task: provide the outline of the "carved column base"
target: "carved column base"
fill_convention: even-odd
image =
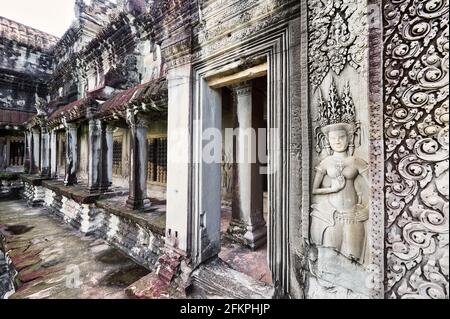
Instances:
[[[67,177],[67,175],[64,181],[64,185],[66,186],[70,186],[72,185],[77,184],[77,180],[76,176],[71,176]]]
[[[129,197],[126,202],[126,207],[129,209],[134,210],[147,211],[152,209],[151,201],[148,198],[144,199],[138,199],[131,197]]]
[[[92,187],[88,187],[88,189],[89,193],[94,194],[99,193],[100,191],[99,187],[97,186],[90,186]]]
[[[30,160],[26,159],[28,160],[25,160],[24,165],[24,173],[28,174],[32,171],[31,170]]]
[[[42,177],[49,177],[50,175],[50,168],[46,167],[48,168],[42,168],[39,174]]]
[[[237,242],[250,248],[250,249],[255,250],[264,245],[267,241],[267,229],[264,223],[256,225],[247,225],[243,220],[231,219],[230,225],[225,234],[225,237],[233,241]]]
[[[111,185],[111,184],[108,183],[104,185],[94,185],[88,186],[88,189],[89,193],[93,194],[94,193],[104,193],[108,191]]]

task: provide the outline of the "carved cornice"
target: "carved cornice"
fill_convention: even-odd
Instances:
[[[239,28],[241,28],[250,23],[255,24],[269,16],[275,14],[280,11],[287,10],[295,3],[291,1],[279,0],[268,1],[264,0],[246,0],[244,1],[228,1],[226,5],[219,1],[216,2],[211,5],[215,8],[214,14],[210,16],[204,13],[203,18],[204,23],[197,26],[194,31],[195,32],[198,45],[203,45],[207,42],[214,40],[218,37],[229,34]]]
[[[286,5],[284,1],[285,5],[275,10],[272,9],[267,11],[266,15],[258,20],[250,21],[241,25],[239,29],[235,29],[220,34],[220,36],[213,39],[206,37],[202,38],[199,31],[199,33],[194,35],[194,42],[195,44],[193,56],[194,61],[205,59],[215,53],[222,52],[232,46],[237,45],[248,39],[254,37],[258,34],[269,28],[273,28],[282,23],[288,21],[300,13],[300,4],[295,2],[290,2]]]

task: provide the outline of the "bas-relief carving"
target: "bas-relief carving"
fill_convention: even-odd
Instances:
[[[308,0],[309,42],[308,41],[309,62],[309,78],[313,90],[318,88],[330,70],[336,75],[340,74],[347,64],[351,65],[355,69],[362,73],[366,74],[367,48],[368,48],[367,41],[368,34],[367,23],[367,7],[364,0]]]
[[[317,166],[313,184],[312,193],[314,195],[311,216],[310,238],[312,243],[318,246],[332,248],[347,258],[360,264],[368,263],[368,256],[366,224],[369,217],[368,198],[362,194],[367,194],[368,163],[363,159],[354,155],[355,143],[359,128],[359,124],[356,120],[355,108],[348,83],[345,85],[343,93],[339,97],[334,81],[332,81],[327,102],[319,91],[319,101],[316,133],[317,145],[317,151],[326,153]],[[357,183],[357,179],[363,180]]]
[[[386,211],[386,265],[387,277],[386,298],[448,298],[449,223],[448,219],[449,211],[448,171],[449,161],[448,115],[449,51],[448,0],[433,0],[393,1],[385,0],[383,4],[385,54],[384,85],[384,106],[386,169],[385,173]]]
[[[308,1],[308,41],[309,91],[311,102],[310,114],[316,134],[315,138],[317,155],[311,152],[311,164],[313,179],[310,185],[312,195],[309,222],[309,271],[308,282],[314,281],[323,288],[317,291],[308,284],[307,296],[311,298],[319,296],[323,298],[338,297],[338,291],[346,291],[350,294],[357,293],[360,297],[367,298],[371,295],[369,278],[372,262],[373,240],[369,232],[373,216],[369,216],[370,189],[368,155],[368,98],[367,91],[368,45],[367,5],[365,1],[355,0],[342,1],[336,0]],[[330,290],[328,286],[336,288]]]
[[[212,33],[207,30],[201,30],[193,36],[201,46],[193,52],[192,57],[195,60],[205,59],[210,55],[236,44],[240,43],[260,32],[266,28],[272,27],[284,20],[288,20],[300,10],[300,2],[294,2],[288,7],[281,10],[281,8],[289,3],[283,0],[274,0],[272,1],[264,1],[262,5],[257,7],[257,12],[261,12],[260,18],[256,21],[252,21],[252,23],[241,26],[242,27],[236,30],[236,24],[230,24],[228,29],[219,28],[218,30],[225,30],[226,32],[222,34],[219,31],[216,35],[215,31]],[[227,17],[235,12],[242,12],[242,16],[248,14],[242,6],[246,7],[249,3],[245,1],[239,1],[234,4],[226,8],[226,12],[222,12],[220,16]],[[209,41],[212,34],[218,37],[213,41]],[[228,19],[225,23],[222,18],[219,24],[228,25]]]
[[[152,80],[160,78],[164,74],[166,73],[166,67],[161,54],[161,47],[157,44],[150,41],[145,41],[138,46],[138,50],[140,54],[138,56],[138,69],[141,70],[141,83],[145,83]]]

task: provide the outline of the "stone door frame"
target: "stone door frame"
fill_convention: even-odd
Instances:
[[[275,137],[269,132],[268,142],[269,158],[268,170],[276,172],[269,175],[268,188],[269,215],[268,226],[268,261],[277,295],[285,295],[289,294],[290,278],[290,237],[289,233],[290,203],[290,163],[293,156],[290,151],[291,111],[292,105],[290,96],[291,84],[290,73],[291,45],[295,36],[292,29],[292,25],[284,23],[235,46],[231,47],[226,54],[214,56],[205,61],[193,64],[193,111],[191,117],[192,123],[204,113],[205,106],[200,97],[205,93],[206,77],[225,69],[232,63],[236,66],[236,60],[243,62],[237,66],[241,68],[247,62],[264,58],[267,62],[268,128],[279,128],[279,136]],[[192,145],[190,159],[192,164],[190,172],[190,211],[189,222],[191,226],[189,242],[189,250],[193,265],[197,265],[205,261],[214,254],[204,250],[212,249],[204,241],[208,226],[204,221],[204,212],[201,201],[204,195],[202,191],[201,174],[207,169],[200,159],[199,136],[201,144],[201,127],[192,126],[191,141]]]

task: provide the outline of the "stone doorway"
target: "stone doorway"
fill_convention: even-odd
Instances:
[[[288,29],[283,29],[268,42],[259,38],[227,52],[226,56],[219,55],[205,63],[194,64],[192,74],[192,113],[182,124],[189,128],[190,134],[188,142],[189,160],[190,165],[186,166],[179,165],[179,168],[187,168],[187,219],[182,221],[188,225],[186,234],[182,234],[181,238],[186,237],[186,250],[193,267],[206,264],[220,253],[221,247],[220,219],[221,215],[221,150],[219,156],[219,162],[203,160],[204,147],[221,149],[221,139],[217,142],[211,142],[211,133],[204,134],[205,130],[220,131],[222,124],[222,87],[267,76],[267,125],[269,133],[267,139],[269,157],[268,166],[267,199],[268,213],[267,232],[267,259],[276,296],[281,297],[289,295],[291,276],[291,229],[295,225],[289,222],[292,217],[289,212],[295,208],[291,202],[293,196],[298,204],[299,192],[291,196],[290,188],[296,185],[291,177],[291,163],[298,163],[298,152],[291,152],[291,138],[292,116],[290,71],[288,66],[289,54],[289,43],[286,39]],[[181,67],[172,72],[172,85],[177,85],[183,71],[189,74],[188,70]],[[176,224],[174,220],[170,222],[182,229],[181,223]],[[189,87],[187,83],[183,88],[187,91]],[[294,178],[300,177],[297,170]],[[185,246],[178,245],[182,250]],[[301,122],[295,122],[296,127]]]
[[[219,257],[235,269],[246,274],[255,279],[268,284],[273,283],[267,261],[267,223],[268,219],[267,186],[267,76],[262,76],[257,78],[241,82],[222,88],[222,176],[221,221],[220,225],[221,239],[221,248]]]

